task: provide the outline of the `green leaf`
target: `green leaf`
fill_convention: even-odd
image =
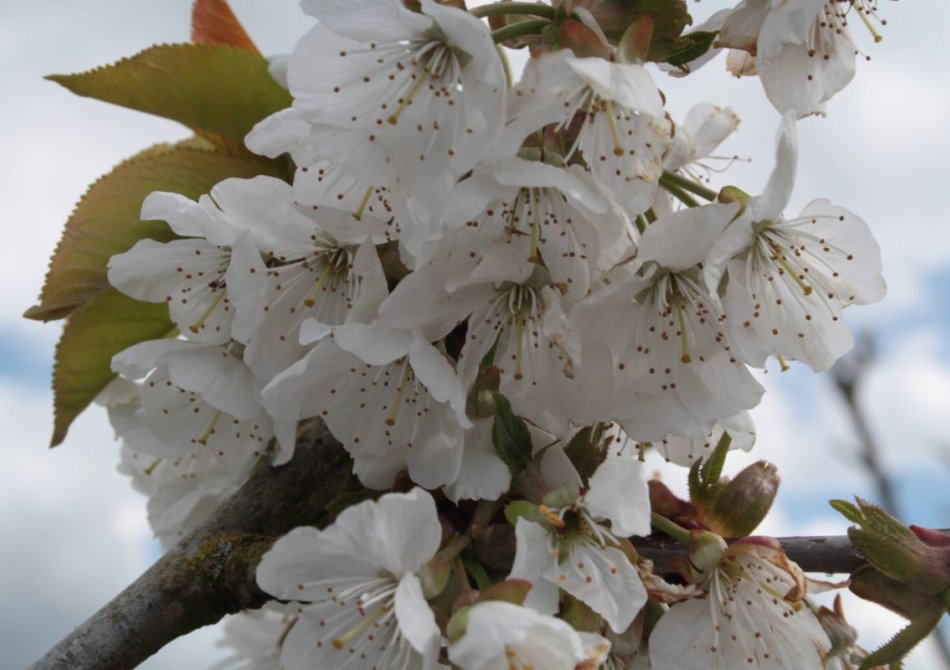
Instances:
[[[828,502],[831,507],[840,513],[847,519],[853,523],[859,525],[863,524],[864,520],[863,514],[857,506],[848,501],[837,499],[833,499]]]
[[[62,318],[109,288],[106,274],[108,260],[112,255],[126,251],[143,237],[166,241],[176,237],[164,222],[154,221],[142,222],[139,217],[142,201],[151,191],[171,191],[196,199],[220,181],[229,177],[251,177],[261,173],[279,176],[276,163],[260,159],[234,157],[215,151],[197,148],[204,140],[191,140],[177,146],[164,144],[155,146],[122,163],[93,184],[81,199],[70,217],[51,261],[39,303],[24,314],[27,318],[47,321]]]
[[[606,457],[606,450],[599,449],[592,441],[593,433],[591,427],[585,427],[573,436],[564,451],[584,481],[587,481],[604,461]]]
[[[666,62],[688,72],[688,64],[704,55],[711,47],[718,33],[714,31],[695,31],[671,41],[668,45],[668,54]]]
[[[166,305],[140,302],[110,289],[73,313],[65,324],[62,336],[57,346],[53,374],[54,410],[54,430],[50,446],[56,446],[62,442],[71,423],[115,376],[110,367],[113,355],[138,342],[165,337],[173,331]]]
[[[513,413],[510,403],[501,393],[495,393],[494,397],[497,410],[494,419],[492,431],[493,444],[496,452],[509,468],[512,474],[518,474],[530,464],[533,450],[530,433],[524,420]]]
[[[155,46],[110,65],[71,75],[52,75],[47,78],[78,94],[177,121],[229,151],[241,151],[244,137],[258,121],[292,104],[291,95],[270,77],[266,59],[258,53],[224,44],[173,44]]]

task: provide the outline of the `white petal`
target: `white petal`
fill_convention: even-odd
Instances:
[[[554,614],[558,611],[559,593],[557,585],[542,578],[542,574],[550,567],[555,560],[551,552],[549,532],[542,525],[519,518],[515,525],[516,541],[516,553],[509,579],[522,579],[532,583],[532,587],[528,594],[524,605],[544,614]]]
[[[440,647],[441,635],[432,610],[424,597],[420,580],[415,574],[406,574],[400,579],[395,596],[395,611],[401,633],[415,649],[419,653],[428,658],[436,658]]]
[[[625,538],[634,535],[648,536],[651,531],[651,522],[649,496],[642,465],[636,458],[610,454],[589,479],[589,491],[583,496],[586,506],[593,516],[610,520],[612,533]]]
[[[614,632],[621,633],[627,629],[647,600],[646,591],[636,570],[623,552],[613,547],[599,547],[588,541],[576,541],[569,544],[569,549],[561,555],[559,563],[545,571],[544,578],[582,601],[603,618]]]

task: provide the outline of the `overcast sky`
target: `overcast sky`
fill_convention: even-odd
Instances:
[[[158,554],[145,519],[144,502],[115,471],[118,450],[102,412],[93,409],[76,422],[64,446],[47,450],[51,424],[49,374],[58,325],[29,322],[19,316],[35,301],[49,256],[72,207],[87,185],[127,156],[156,141],[181,139],[189,133],[174,124],[72,95],[41,76],[84,70],[134,53],[154,43],[186,41],[190,0],[131,2],[38,0],[28,3],[0,2],[0,60],[4,93],[0,97],[0,219],[5,240],[0,255],[0,447],[8,458],[0,474],[0,625],[1,667],[24,667],[142,572]],[[944,47],[950,3],[888,2],[881,7],[889,20],[884,42],[875,46],[860,25],[853,27],[857,40],[873,59],[859,64],[857,80],[829,104],[828,117],[800,123],[801,164],[790,216],[813,198],[826,197],[863,215],[883,247],[889,295],[880,305],[849,310],[850,323],[879,339],[879,356],[861,396],[899,486],[905,518],[918,524],[945,527],[950,521],[950,445],[944,423],[950,404],[950,230],[944,197],[950,177],[950,134],[944,129],[950,114],[950,56]],[[785,483],[765,532],[784,534],[839,533],[847,526],[827,508],[827,498],[874,494],[854,455],[854,436],[828,379],[799,366],[784,375],[772,368],[762,377],[769,393],[755,414],[759,441],[750,456],[730,459],[730,470],[759,457],[776,461]],[[753,160],[731,167],[727,180],[755,193],[770,172],[777,118],[756,81],[728,79],[719,60],[682,82],[656,74],[673,116],[680,119],[695,101],[732,105],[743,119],[740,132],[721,149]],[[310,23],[292,0],[231,0],[264,53],[286,53]],[[216,656],[213,629],[177,642],[141,667],[153,670],[207,667]],[[900,620],[857,602],[849,611],[871,647],[897,631]],[[907,667],[921,670],[938,667],[931,650],[922,648]],[[683,489],[683,472],[659,466],[668,485]],[[696,9],[701,16],[729,3],[704,0]]]

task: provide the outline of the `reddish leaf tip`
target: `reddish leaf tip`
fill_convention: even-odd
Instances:
[[[199,44],[204,43],[225,44],[250,51],[256,53],[260,53],[256,46],[236,16],[226,0],[195,0],[192,11],[192,25],[191,38],[193,42]]]

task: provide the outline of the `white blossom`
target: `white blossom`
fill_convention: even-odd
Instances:
[[[642,65],[611,62],[601,58],[578,58],[567,50],[532,60],[521,83],[513,92],[511,132],[517,130],[519,136],[553,122],[559,129],[568,127],[577,114],[582,120],[574,145],[566,150],[566,161],[577,151],[584,158],[588,169],[614,200],[630,217],[648,209],[656,191],[664,157],[670,145],[671,125],[665,118],[662,98],[646,69]]]
[[[516,524],[516,558],[509,577],[529,580],[533,585],[525,604],[543,613],[554,613],[558,610],[559,590],[563,590],[582,601],[603,618],[613,631],[623,632],[646,602],[646,592],[634,566],[620,547],[618,538],[633,535],[644,535],[650,532],[649,500],[640,462],[632,458],[610,455],[591,476],[588,487],[573,503],[557,508],[540,505],[539,510],[548,517],[548,522],[543,524],[519,518]]]
[[[264,390],[264,402],[272,416],[289,421],[312,417],[322,417],[330,431],[354,457],[354,468],[364,485],[374,488],[388,488],[402,468],[408,467],[412,481],[433,488],[450,483],[458,476],[462,455],[462,433],[473,425],[465,415],[465,393],[461,383],[445,356],[420,335],[373,325],[353,323],[332,329],[322,324],[313,324],[312,335],[304,330],[304,341],[320,341],[306,356],[276,377]],[[295,435],[279,435],[281,442],[292,444]]]
[[[769,0],[743,0],[723,23],[718,39],[719,45],[744,50],[755,57],[754,70],[758,74],[768,98],[780,113],[794,113],[799,116],[824,112],[824,104],[847,85],[854,76],[856,48],[847,27],[847,18],[851,3],[832,0],[799,0],[795,2],[773,2]],[[746,65],[736,74],[745,74],[751,67]]]
[[[651,667],[673,670],[732,670],[749,667],[765,670],[786,670],[790,668],[821,668],[830,644],[817,618],[804,603],[804,578],[797,566],[789,561],[782,550],[771,545],[748,542],[736,544],[725,550],[719,565],[712,569],[703,583],[704,595],[674,605],[660,618],[649,640]]]
[[[301,670],[317,667],[352,669],[371,667],[407,670],[436,668],[441,638],[433,613],[424,598],[417,573],[434,557],[441,540],[441,528],[433,499],[426,491],[417,488],[406,494],[387,494],[375,501],[365,501],[345,509],[327,529],[300,527],[278,540],[262,559],[256,575],[261,588],[278,598],[306,603],[282,645],[281,664],[288,670]]]
[[[871,303],[884,297],[885,285],[881,273],[881,252],[866,223],[853,213],[826,200],[814,200],[794,219],[785,219],[782,212],[791,194],[797,155],[794,121],[787,116],[780,130],[775,171],[761,197],[750,200],[746,213],[729,227],[710,254],[706,272],[709,285],[718,284],[723,266],[729,274],[723,301],[730,316],[730,334],[738,355],[752,365],[763,366],[767,357],[773,355],[802,361],[818,372],[828,368],[853,346],[853,338],[840,313],[846,305]]]
[[[502,601],[484,601],[472,606],[467,613],[466,634],[449,645],[449,659],[462,670],[501,670],[514,668],[556,670],[572,670],[586,658],[580,635],[566,622],[525,607]]]

